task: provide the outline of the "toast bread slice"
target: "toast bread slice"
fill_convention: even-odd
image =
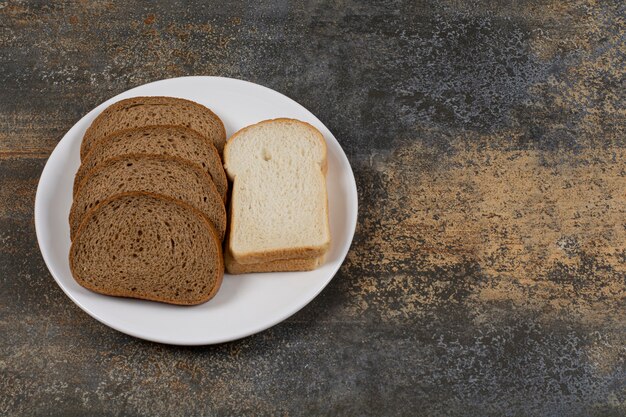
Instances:
[[[161,155],[168,155],[182,158],[199,165],[210,175],[219,193],[226,202],[228,184],[221,159],[214,145],[204,136],[189,128],[169,125],[171,126],[150,126],[117,131],[112,134],[96,140],[91,146],[89,151],[83,159],[80,167],[76,174],[74,184],[74,195],[86,174],[102,162],[115,157],[132,154]]]
[[[324,256],[313,258],[298,258],[282,260],[276,260],[250,264],[242,264],[233,259],[229,251],[225,249],[224,254],[224,261],[227,272],[234,275],[252,273],[279,272],[302,271],[306,271],[313,270],[323,264],[324,260]]]
[[[145,192],[157,194],[183,201],[199,210],[212,222],[221,241],[225,233],[226,225],[226,211],[222,200],[209,176],[197,166],[181,158],[159,155],[154,156],[134,155],[124,155],[106,161],[99,165],[86,175],[79,187],[70,211],[70,237],[73,239],[81,222],[88,211],[96,206],[102,201],[116,194],[127,192]]]
[[[311,125],[297,120],[283,118],[264,121],[240,130],[229,139],[224,150],[224,164],[228,177],[233,181],[230,205],[230,223],[228,249],[233,259],[240,264],[254,264],[278,260],[316,258],[324,255],[330,244],[330,234],[326,182],[326,143],[321,133]]]
[[[80,155],[82,160],[86,155],[95,141],[119,130],[152,125],[176,125],[191,128],[209,139],[221,154],[226,139],[224,126],[220,118],[209,109],[195,102],[180,98],[156,96],[144,96],[121,100],[109,106],[96,117],[85,133],[81,144]]]
[[[70,269],[75,280],[83,287],[104,295],[136,298],[182,305],[192,305],[206,302],[216,294],[222,282],[224,270],[220,241],[213,226],[203,214],[187,204],[165,197],[147,193],[121,193],[102,202],[88,213],[81,225],[71,246],[69,257]]]

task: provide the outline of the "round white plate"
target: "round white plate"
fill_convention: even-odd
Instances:
[[[235,79],[205,76],[169,79],[150,83],[127,91],[105,102],[90,112],[71,128],[55,148],[46,164],[39,182],[35,203],[35,224],[38,241],[45,263],[60,287],[80,308],[99,321],[121,332],[150,341],[182,345],[202,345],[232,341],[264,330],[284,320],[305,306],[328,284],[341,265],[348,251],[355,231],[357,216],[357,194],[354,176],[348,161],[340,145],[326,126],[300,104],[277,92],[259,85]],[[221,288],[215,298],[204,304],[190,307],[175,306],[153,302],[104,296],[90,291],[76,284],[69,270],[68,255],[70,246],[68,216],[72,200],[73,177],[80,164],[79,151],[82,136],[95,117],[112,103],[130,97],[147,95],[172,96],[193,100],[210,108],[223,120],[228,136],[246,126],[262,120],[280,117],[296,118],[311,124],[320,130],[326,139],[328,150],[327,182],[332,242],[324,265],[311,272],[272,273],[225,276]]]

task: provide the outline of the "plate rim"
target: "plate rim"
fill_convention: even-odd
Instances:
[[[358,191],[352,167],[340,143],[324,123],[320,121],[318,117],[295,100],[286,95],[266,86],[249,81],[235,78],[218,76],[183,76],[157,80],[136,86],[113,96],[93,108],[74,123],[57,143],[47,159],[38,181],[35,196],[33,216],[38,247],[47,269],[54,279],[56,283],[71,301],[91,317],[104,325],[124,334],[143,340],[169,345],[182,346],[204,346],[225,343],[243,339],[266,330],[284,321],[308,305],[325,289],[344,263],[353,241],[358,221]],[[133,95],[136,90],[157,84],[169,82],[182,79],[212,79],[217,81],[234,82],[249,85],[253,88],[260,88],[271,94],[277,95],[309,114],[330,133],[340,151],[336,154],[348,168],[347,172],[350,185],[349,194],[346,198],[354,208],[347,218],[349,229],[346,246],[340,255],[341,261],[336,264],[322,285],[304,302],[298,303],[298,307],[287,310],[260,326],[252,326],[235,337],[225,337],[208,340],[186,341],[179,341],[166,337],[140,334],[131,329],[127,329],[93,312],[79,301],[75,295],[64,286],[51,265],[52,261],[50,252],[42,250],[42,235],[44,226],[41,211],[46,208],[42,206],[43,195],[42,180],[53,174],[48,172],[51,168],[50,161],[57,152],[61,152],[61,145],[68,136],[81,122],[96,112],[101,112],[102,108],[127,97],[134,97],[142,94]]]

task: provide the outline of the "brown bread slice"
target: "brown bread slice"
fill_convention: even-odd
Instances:
[[[152,125],[172,125],[185,126],[194,130],[211,140],[214,145],[221,154],[226,139],[224,126],[219,117],[206,107],[192,101],[178,98],[153,96],[155,97],[136,97],[119,101],[110,106],[97,116],[84,135],[80,151],[81,160],[85,157],[93,143],[97,140],[119,130]]]
[[[189,128],[176,126],[150,126],[139,128],[129,129],[116,132],[94,142],[87,154],[83,159],[75,178],[74,187],[74,196],[85,174],[102,162],[117,156],[132,154],[167,155],[179,157],[200,165],[211,177],[219,193],[225,202],[228,186],[227,180],[219,154],[211,142],[203,136]]]
[[[278,260],[249,264],[242,264],[233,259],[230,251],[226,250],[224,252],[224,260],[227,271],[230,274],[244,274],[251,273],[274,272],[303,271],[313,270],[323,264],[324,256],[313,258],[302,258]]]
[[[226,225],[226,213],[224,204],[209,176],[203,170],[183,159],[169,156],[156,156],[127,155],[111,159],[103,163],[86,175],[77,192],[70,213],[70,237],[73,239],[80,224],[87,212],[101,202],[113,195],[125,192],[149,192],[180,200],[194,207],[204,214],[212,222],[218,233],[220,240],[224,237]]]
[[[210,222],[194,208],[178,201],[151,194],[139,193],[123,193],[104,201],[88,213],[71,245],[69,257],[70,267],[74,279],[85,288],[106,295],[136,298],[183,305],[191,305],[206,302],[216,294],[221,284],[224,270],[220,241]]]

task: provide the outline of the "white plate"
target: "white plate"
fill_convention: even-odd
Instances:
[[[35,204],[35,224],[38,241],[45,263],[60,287],[80,308],[99,321],[117,330],[136,337],[157,342],[182,345],[201,345],[232,341],[264,330],[286,319],[310,302],[330,281],[341,265],[348,251],[355,231],[357,215],[357,192],[353,173],[344,152],[332,134],[315,116],[293,100],[268,88],[240,80],[217,77],[184,77],[153,82],[127,91],[105,102],[90,112],[71,128],[56,147],[47,162],[38,185]],[[75,282],[69,270],[68,255],[70,246],[68,216],[72,200],[73,177],[80,164],[79,151],[82,136],[92,121],[104,108],[121,99],[143,95],[173,96],[189,99],[207,106],[223,119],[228,137],[241,128],[265,119],[287,117],[303,120],[317,127],[325,137],[328,148],[328,166],[327,181],[332,242],[325,264],[316,270],[307,272],[252,274],[233,276],[226,275],[221,288],[215,298],[200,306],[184,307],[145,301],[104,296],[85,289]]]

